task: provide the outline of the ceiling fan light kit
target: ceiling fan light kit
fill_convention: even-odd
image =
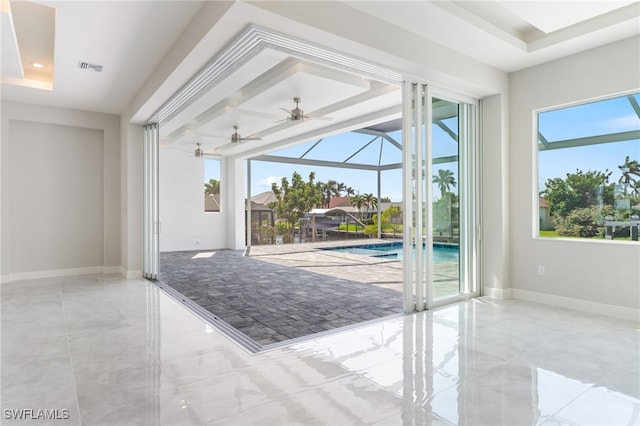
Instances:
[[[204,152],[201,148],[201,143],[196,143],[197,147],[195,151],[195,157],[202,157],[204,156]]]
[[[295,109],[290,110],[283,108],[279,108],[284,111],[290,114],[284,121],[303,121],[307,119],[317,119],[329,121],[333,120],[329,117],[324,117],[305,115],[303,110],[299,108],[299,103],[301,103],[301,97],[294,97],[293,100],[295,104]]]

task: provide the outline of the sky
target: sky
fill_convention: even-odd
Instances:
[[[627,98],[623,96],[617,98],[556,110],[539,113],[540,131],[549,142],[640,129],[640,121]],[[624,163],[625,155],[640,162],[640,140],[634,140],[573,148],[551,150],[540,152],[538,160],[539,170],[538,181],[540,189],[544,189],[544,183],[548,178],[563,177],[577,169],[599,171],[612,170],[611,181],[617,181],[620,176],[619,165]],[[272,181],[279,182],[284,175],[289,179],[295,170],[307,181],[310,171],[315,171],[316,181],[336,180],[352,187],[359,193],[377,193],[377,173],[372,171],[252,161],[252,196],[270,190]],[[376,139],[360,152],[355,152],[375,138],[370,135],[348,133],[325,139],[304,157],[309,158],[342,162],[353,155],[347,162],[369,164],[391,164],[403,162],[401,151],[388,142],[381,143],[380,139]],[[402,170],[398,169],[382,172],[381,196],[396,201],[402,201]],[[439,127],[434,125],[432,129],[434,158],[457,154],[457,143]],[[304,144],[279,151],[270,154],[300,157],[317,141],[312,141]],[[208,160],[205,167],[205,182],[212,178],[219,178],[219,162]],[[457,162],[433,165],[433,175],[441,168],[453,171],[458,181]],[[456,117],[444,121],[448,127],[457,133],[458,121]],[[401,131],[388,134],[398,142],[402,142]],[[439,196],[439,191],[434,184],[434,197]],[[640,94],[634,96],[640,105]],[[457,186],[451,191],[457,193]]]
[[[635,130],[640,130],[640,120],[626,96],[615,98],[559,110],[550,111],[539,114],[539,123],[540,131],[550,143],[554,141]],[[564,149],[541,151],[538,158],[539,166],[538,184],[540,189],[544,189],[544,183],[548,179],[556,177],[565,177],[567,173],[572,173],[579,169],[583,171],[608,171],[613,172],[609,180],[616,182],[621,176],[621,172],[618,166],[624,164],[625,157],[629,156],[631,160],[640,161],[640,140],[617,142]],[[633,96],[640,105],[640,93]],[[570,127],[565,123],[571,123]]]

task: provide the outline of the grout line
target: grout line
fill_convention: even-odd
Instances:
[[[62,288],[62,284],[60,282],[59,286],[62,310],[65,327],[65,332],[67,341],[67,345],[71,370],[71,376],[74,389],[75,393],[76,405],[78,416],[78,424],[82,426],[82,417],[80,409],[78,391],[76,380],[75,370],[75,366],[73,360],[72,352],[70,344],[70,337],[68,329],[67,313],[66,312],[63,292]]]

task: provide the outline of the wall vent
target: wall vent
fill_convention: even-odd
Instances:
[[[80,69],[87,70],[91,71],[92,70],[96,72],[102,72],[103,66],[101,65],[92,64],[87,62],[80,62],[79,61],[78,66]]]

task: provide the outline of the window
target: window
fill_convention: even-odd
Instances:
[[[538,179],[538,197],[539,227],[538,233],[539,237],[582,238],[638,242],[640,221],[640,94],[636,93],[558,109],[549,110],[537,113]]]
[[[205,212],[220,212],[221,208],[220,185],[220,160],[204,159],[204,208]]]

